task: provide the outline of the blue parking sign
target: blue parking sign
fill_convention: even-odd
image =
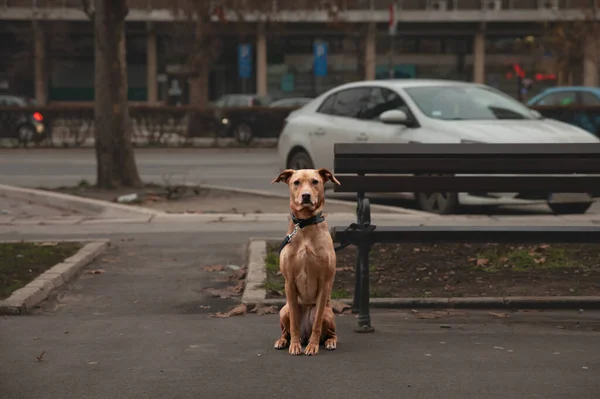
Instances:
[[[328,68],[327,62],[328,48],[328,43],[320,41],[315,41],[314,46],[314,63],[313,65],[314,75],[320,77],[327,76]]]
[[[238,44],[238,72],[240,78],[250,78],[252,73],[252,45],[247,43]]]

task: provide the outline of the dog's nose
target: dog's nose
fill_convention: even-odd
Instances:
[[[311,194],[309,193],[303,193],[302,196],[302,201],[305,202],[310,202],[311,198]]]

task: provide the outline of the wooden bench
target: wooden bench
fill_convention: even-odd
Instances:
[[[461,242],[498,243],[600,243],[600,227],[583,227],[548,226],[534,227],[504,226],[459,226],[375,226],[371,224],[370,202],[365,194],[402,192],[423,193],[439,192],[520,193],[533,197],[543,197],[553,193],[597,193],[600,186],[600,170],[600,144],[411,144],[335,144],[335,173],[342,186],[335,186],[335,192],[357,193],[357,223],[350,226],[335,226],[330,229],[334,241],[346,246],[350,243],[358,248],[355,287],[352,310],[359,314],[357,332],[372,332],[369,308],[369,251],[374,243],[454,243]]]

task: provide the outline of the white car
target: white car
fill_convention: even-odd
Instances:
[[[410,79],[406,80],[380,80],[356,82],[342,85],[328,91],[289,115],[278,142],[279,169],[291,168],[295,169],[323,167],[333,170],[335,143],[399,143],[406,142],[429,143],[596,143],[600,141],[597,137],[578,127],[546,118],[506,94],[486,85],[455,81]],[[427,211],[446,214],[455,212],[459,204],[472,205],[524,205],[546,203],[547,198],[529,198],[517,193],[490,194],[480,195],[442,193],[426,194],[402,193],[417,199],[421,208]],[[592,196],[585,194],[566,196],[559,202],[548,202],[556,214],[583,213],[592,205]]]

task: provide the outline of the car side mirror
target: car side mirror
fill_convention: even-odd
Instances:
[[[534,118],[538,119],[542,119],[543,117],[541,113],[539,111],[531,109],[531,114],[532,114]]]
[[[398,124],[407,125],[410,123],[409,119],[407,115],[404,111],[398,110],[389,110],[382,113],[379,118],[382,123],[389,124]]]

